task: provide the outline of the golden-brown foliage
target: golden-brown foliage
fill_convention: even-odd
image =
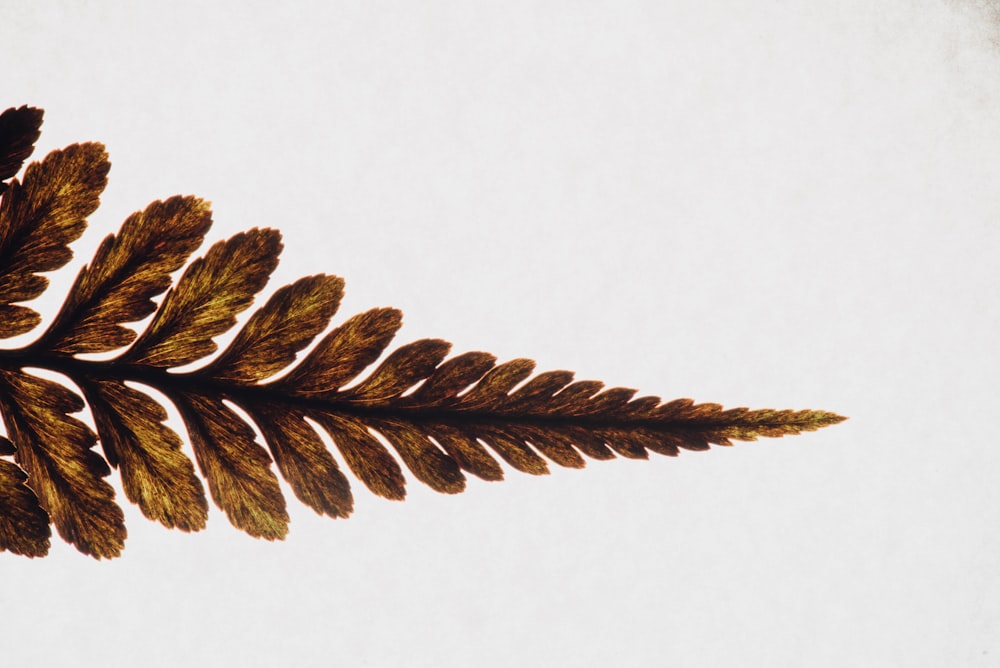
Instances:
[[[296,365],[296,355],[326,330],[340,303],[344,282],[335,276],[311,275],[281,288],[250,317],[226,349],[208,361],[217,348],[214,338],[232,328],[270,278],[283,244],[276,230],[253,229],[216,244],[189,265],[173,286],[170,277],[202,243],[212,221],[207,203],[177,195],[128,216],[118,234],[108,236],[78,275],[54,321],[32,345],[0,352],[0,407],[8,438],[0,437],[0,549],[32,557],[47,554],[51,525],[80,551],[98,558],[120,555],[126,534],[122,512],[105,477],[117,468],[127,497],[149,518],[172,528],[195,532],[205,526],[208,508],[203,486],[178,434],[166,424],[167,410],[141,387],[156,389],[177,407],[210,496],[235,526],[254,536],[277,540],[287,535],[288,515],[272,462],[300,500],[320,514],[346,518],[354,507],[350,484],[316,428],[326,431],[349,470],[378,496],[403,500],[406,481],[400,461],[417,480],[444,494],[464,491],[466,472],[487,481],[504,478],[497,456],[517,471],[547,474],[549,463],[580,469],[588,459],[647,458],[649,452],[670,456],[719,444],[810,431],[844,419],[830,412],[731,409],[684,399],[667,402],[595,381],[575,381],[568,370],[533,374],[534,362],[522,358],[499,364],[486,352],[469,352],[447,359],[450,343],[427,338],[398,347],[364,378],[347,387],[381,357],[401,325],[401,312],[387,308],[369,310],[332,329]],[[60,268],[71,259],[70,243],[81,235],[106,183],[109,162],[101,144],[75,144],[27,167],[21,182],[14,179],[38,137],[42,111],[24,106],[0,113],[0,338],[28,333],[42,321],[38,313],[20,303],[41,295],[48,283],[39,273]],[[28,366],[62,374],[82,392],[26,372]],[[86,405],[92,413],[97,433],[72,415]],[[80,359],[77,355],[123,349],[111,360]],[[139,334],[124,325],[152,315],[151,323]],[[207,362],[191,372],[170,371],[199,360]]]

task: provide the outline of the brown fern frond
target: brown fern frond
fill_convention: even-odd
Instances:
[[[595,381],[575,381],[571,371],[535,372],[531,359],[500,362],[486,352],[467,352],[449,358],[450,343],[426,338],[402,345],[383,357],[402,324],[399,310],[380,307],[349,318],[323,336],[341,301],[344,281],[334,276],[312,275],[278,289],[248,320],[219,354],[214,338],[232,328],[270,278],[283,246],[278,231],[256,228],[217,243],[190,264],[172,287],[170,278],[202,243],[212,221],[207,202],[179,196],[156,202],[127,218],[118,234],[105,237],[91,262],[80,270],[61,308],[41,336],[25,348],[0,351],[0,409],[9,439],[0,437],[0,549],[34,557],[47,553],[51,524],[80,551],[99,558],[118,556],[126,539],[123,514],[105,477],[118,468],[126,495],[147,517],[172,528],[195,532],[206,525],[208,506],[202,483],[177,434],[166,424],[167,410],[148,390],[164,395],[178,409],[208,493],[235,526],[253,536],[276,540],[287,535],[289,518],[272,462],[300,500],[320,514],[346,518],[354,508],[349,480],[319,432],[326,432],[345,467],[373,493],[389,499],[405,499],[407,474],[441,493],[463,492],[467,473],[491,482],[505,477],[502,463],[533,476],[548,473],[550,464],[581,469],[587,461],[664,455],[817,429],[845,419],[830,412],[733,409],[681,399],[669,402]],[[0,336],[9,337],[34,329],[41,316],[19,303],[39,296],[48,283],[38,274],[64,266],[106,182],[107,158],[100,144],[78,144],[56,152],[26,170],[23,183],[13,180],[0,201]],[[11,178],[32,150],[42,112],[23,106],[0,114],[0,179]],[[62,384],[26,372],[28,366],[59,373],[78,387],[84,398]],[[72,416],[87,404],[98,433]],[[118,350],[118,357],[98,361],[77,355]],[[141,334],[125,326],[153,314]],[[322,337],[299,361],[296,355]],[[177,369],[201,361],[194,371]]]

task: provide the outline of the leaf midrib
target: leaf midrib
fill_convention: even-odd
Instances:
[[[808,411],[788,413],[774,420],[746,419],[741,416],[729,419],[695,418],[616,417],[594,415],[576,415],[553,411],[548,413],[519,410],[405,406],[398,406],[383,402],[367,404],[347,399],[298,396],[280,392],[268,384],[246,385],[222,381],[203,375],[200,369],[179,373],[170,373],[166,368],[122,363],[112,360],[87,360],[65,355],[36,353],[29,347],[15,350],[0,350],[0,368],[19,370],[30,367],[45,369],[65,375],[79,385],[78,379],[131,381],[150,386],[168,396],[187,393],[222,396],[249,410],[262,403],[285,406],[308,414],[317,411],[350,415],[362,418],[401,419],[415,424],[429,423],[509,425],[513,424],[576,427],[592,429],[651,429],[657,431],[702,431],[729,428],[765,429],[770,428],[790,428],[815,429],[833,422],[818,419]]]

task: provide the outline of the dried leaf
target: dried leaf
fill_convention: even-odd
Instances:
[[[167,414],[163,407],[149,396],[118,381],[86,378],[82,380],[81,385],[94,417],[107,462],[120,469],[124,491],[128,499],[139,506],[145,516],[170,528],[178,528],[185,531],[198,531],[205,527],[208,509],[202,485],[196,476],[191,462],[181,450],[182,441],[176,433],[164,424]]]
[[[468,411],[484,409],[507,401],[507,393],[519,383],[529,377],[535,366],[534,361],[522,358],[509,361],[493,368],[471,389],[461,399],[455,406]]]
[[[372,427],[382,434],[397,451],[406,465],[416,477],[436,491],[444,493],[459,493],[465,489],[465,479],[455,461],[435,446],[419,427],[403,420],[372,420]]]
[[[226,331],[236,323],[235,316],[247,308],[257,293],[263,288],[276,265],[282,246],[279,233],[274,230],[255,228],[212,246],[205,257],[194,261],[183,274],[175,288],[168,292],[149,326],[122,357],[122,361],[134,364],[163,367],[183,365],[197,360],[215,351],[217,347],[211,338]]]
[[[122,510],[114,503],[114,489],[102,479],[110,473],[106,462],[92,450],[97,438],[86,425],[67,414],[83,409],[83,400],[58,383],[16,371],[0,369],[0,407],[8,433],[16,448],[15,460],[28,475],[27,483],[37,496],[42,508],[47,511],[61,536],[80,550],[97,558],[119,556],[126,534]]]
[[[569,468],[584,468],[586,463],[582,456],[574,449],[572,441],[565,437],[559,430],[547,429],[529,424],[523,431],[523,435],[533,447],[550,460],[561,466]]]
[[[502,468],[478,440],[465,434],[460,430],[452,426],[442,423],[426,423],[421,425],[426,431],[458,465],[462,469],[484,480],[493,481],[502,480],[504,476]]]
[[[481,440],[500,455],[505,461],[519,471],[534,475],[544,475],[549,473],[547,463],[527,445],[525,433],[513,424],[502,427],[495,424],[478,424],[469,428],[468,432]]]
[[[345,395],[358,405],[381,403],[397,397],[430,374],[444,358],[450,348],[450,344],[439,339],[423,339],[400,347],[386,358],[384,362],[368,377]]]
[[[57,270],[73,257],[68,244],[80,236],[86,226],[85,218],[97,208],[100,194],[106,185],[106,176],[110,166],[103,145],[95,143],[72,145],[63,150],[50,153],[42,162],[29,165],[22,184],[14,179],[0,202],[0,305],[29,300],[41,295],[48,283],[36,273]],[[9,318],[0,321],[0,337],[6,338],[29,331],[38,321],[33,311],[22,307],[0,311],[0,315]]]
[[[413,394],[400,400],[399,405],[410,407],[424,407],[448,405],[456,398],[458,394],[480,379],[488,371],[493,368],[496,359],[492,354],[481,352],[468,352],[455,357],[439,365]]]
[[[537,412],[543,412],[553,395],[572,381],[574,374],[568,371],[551,371],[541,373],[532,378],[510,396],[504,405],[507,410],[519,411],[526,409],[533,409]]]
[[[506,465],[532,475],[548,474],[550,462],[569,468],[584,468],[587,459],[648,459],[651,452],[664,455],[817,429],[844,419],[829,412],[733,409],[683,398],[669,402],[595,381],[574,381],[570,371],[534,372],[533,361],[520,358],[500,364],[487,352],[469,352],[445,360],[451,345],[440,339],[418,339],[382,357],[402,323],[399,310],[380,307],[355,316],[321,337],[341,300],[344,282],[330,275],[308,276],[280,289],[250,317],[223,352],[196,371],[175,369],[216,352],[215,337],[230,329],[270,278],[282,246],[279,233],[257,228],[213,245],[203,257],[191,262],[171,290],[171,276],[199,246],[212,221],[206,202],[179,196],[154,203],[127,218],[118,234],[106,237],[89,264],[80,271],[61,309],[44,334],[28,347],[0,352],[0,410],[10,438],[0,436],[0,460],[0,548],[35,557],[48,551],[50,517],[61,535],[84,552],[101,558],[119,555],[125,538],[124,518],[104,477],[116,466],[127,496],[151,519],[189,532],[205,527],[208,509],[203,487],[160,401],[139,387],[154,390],[177,406],[211,497],[235,526],[256,537],[284,538],[289,519],[271,459],[301,502],[330,517],[347,517],[354,507],[350,483],[313,424],[327,433],[349,470],[375,494],[398,501],[406,496],[404,465],[417,480],[442,493],[460,493],[466,486],[465,472],[490,481],[503,479]],[[0,338],[26,332],[39,323],[40,315],[18,303],[41,295],[48,283],[39,273],[61,267],[71,256],[68,244],[81,233],[105,183],[108,164],[100,144],[80,144],[54,153],[27,168],[22,184],[14,179],[0,201]],[[42,112],[24,107],[0,113],[0,182],[13,176],[36,140]],[[97,436],[71,415],[85,406],[79,396],[61,384],[25,373],[29,366],[57,372],[81,388],[94,418],[107,462],[93,450]],[[77,354],[112,351],[132,343],[115,360],[80,359]],[[139,336],[123,325],[152,315],[150,323]],[[257,426],[270,453],[258,443],[249,419]],[[353,386],[349,385],[379,359],[383,361]],[[320,340],[297,364],[295,355]],[[158,307],[152,300],[167,290]]]
[[[19,467],[8,461],[0,460],[0,551],[8,550],[16,554],[32,557],[40,557],[46,555],[50,546],[50,536],[49,517],[41,507],[37,497],[25,483],[27,476]]]
[[[253,536],[271,540],[284,538],[287,533],[289,520],[282,495],[275,476],[270,467],[271,459],[260,445],[256,443],[253,429],[220,400],[199,394],[190,393],[173,397],[186,425],[200,470],[207,480],[212,498],[225,512],[233,525]]]
[[[128,345],[137,337],[132,330],[122,327],[120,323],[141,320],[154,311],[157,306],[150,300],[170,287],[170,273],[181,267],[193,251],[198,248],[211,224],[211,214],[207,203],[194,197],[178,197],[150,204],[144,211],[134,213],[126,219],[119,234],[106,237],[98,249],[92,262],[79,273],[63,306],[50,328],[37,344],[55,352],[67,354],[102,352]]]
[[[297,352],[311,343],[313,339],[325,329],[338,306],[343,292],[343,280],[335,276],[318,275],[301,279],[278,290],[262,308],[255,312],[227,349],[201,373],[206,376],[222,381],[243,384],[258,382],[277,373],[294,361]]]
[[[614,459],[616,455],[606,444],[606,439],[601,435],[599,430],[578,425],[565,425],[560,427],[542,431],[538,438],[548,436],[565,442],[587,457],[600,461]]]
[[[401,500],[405,498],[405,480],[398,464],[386,449],[368,430],[363,423],[349,417],[328,412],[316,411],[308,414],[325,429],[344,458],[352,472],[375,494],[391,500]]]
[[[39,138],[43,115],[43,110],[26,106],[18,108],[12,108],[0,113],[0,182],[5,181],[16,175],[25,160],[32,154],[35,142]],[[7,183],[0,183],[0,194],[7,188]]]
[[[298,498],[319,513],[334,517],[348,517],[353,509],[353,498],[348,481],[314,429],[305,420],[303,414],[284,405],[261,404],[255,406],[252,412],[282,476],[287,480]]]
[[[308,356],[286,376],[272,384],[276,390],[302,396],[331,394],[353,378],[378,358],[392,339],[401,324],[401,311],[383,308],[371,310],[353,317],[324,337]]]

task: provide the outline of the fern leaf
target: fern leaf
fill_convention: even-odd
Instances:
[[[190,254],[199,247],[212,221],[207,202],[189,197],[173,197],[165,201],[152,203],[143,211],[132,214],[124,223],[118,235],[109,235],[100,245],[91,264],[80,271],[65,303],[49,329],[36,345],[65,354],[105,352],[127,345],[137,336],[132,330],[122,327],[120,323],[140,320],[157,309],[151,299],[165,291],[170,285],[169,274],[182,266]]]
[[[287,533],[288,517],[277,479],[270,468],[270,457],[256,441],[252,428],[219,399],[194,393],[173,397],[186,424],[200,469],[208,481],[210,493],[215,501],[226,513],[233,525],[253,536],[271,539],[283,538]]]
[[[451,345],[439,339],[423,339],[403,346],[392,352],[371,374],[352,389],[339,393],[343,397],[358,405],[384,403],[399,396],[412,386],[426,378],[445,357]]]
[[[451,494],[462,492],[465,488],[465,478],[456,462],[449,457],[431,441],[418,424],[406,419],[372,419],[368,421],[369,427],[384,436],[416,478],[436,491]]]
[[[682,399],[666,402],[559,370],[536,373],[529,358],[499,363],[487,352],[467,352],[448,358],[451,345],[442,339],[420,339],[385,354],[401,326],[401,312],[381,307],[351,317],[323,335],[342,300],[343,280],[331,275],[308,276],[278,289],[247,321],[224,350],[195,370],[177,369],[216,353],[215,337],[229,330],[269,280],[283,246],[278,231],[256,228],[215,244],[190,264],[171,288],[171,277],[201,244],[212,222],[206,202],[177,195],[128,216],[118,234],[105,237],[90,263],[81,269],[53,321],[35,342],[21,349],[0,351],[0,410],[9,438],[0,437],[0,548],[28,556],[43,556],[49,548],[50,520],[64,539],[95,558],[118,556],[126,539],[123,514],[105,477],[118,468],[126,496],[147,517],[168,527],[194,532],[206,526],[208,502],[194,463],[183,453],[183,439],[166,424],[167,411],[155,396],[163,396],[178,409],[208,493],[235,526],[255,537],[278,540],[287,534],[289,520],[277,473],[287,481],[297,498],[320,514],[342,519],[353,512],[353,490],[337,459],[374,494],[393,500],[405,499],[407,474],[436,491],[453,495],[466,489],[466,473],[491,482],[504,478],[504,465],[531,475],[548,474],[550,464],[579,470],[590,460],[647,459],[651,453],[664,455],[813,430],[844,419],[824,411],[750,410]],[[80,235],[105,183],[108,162],[100,144],[79,144],[56,152],[26,170],[23,183],[13,180],[0,201],[0,337],[32,330],[41,316],[17,303],[38,297],[48,284],[38,273],[62,267],[71,256],[68,244]],[[24,107],[0,114],[0,177],[10,178],[30,153],[42,112]],[[84,400],[65,385],[24,372],[28,366],[57,372],[80,388],[98,432],[70,415],[84,409]],[[113,351],[130,345],[115,359],[97,361],[78,354]],[[139,334],[124,325],[153,314],[148,326]],[[319,342],[299,360],[297,356],[319,336]],[[320,430],[329,436],[335,452],[326,448]],[[93,449],[99,437],[104,457]]]
[[[47,511],[61,536],[83,552],[98,557],[110,558],[119,555],[126,535],[123,513],[114,502],[114,489],[102,479],[111,472],[103,459],[91,449],[97,438],[85,424],[68,415],[83,409],[84,403],[77,395],[58,383],[16,371],[0,370],[0,407],[8,433],[16,449],[15,460],[28,475],[28,484],[38,497],[41,507]]]
[[[168,415],[162,406],[146,394],[127,386],[122,381],[87,377],[82,375],[77,379],[93,414],[105,456],[110,465],[119,469],[126,497],[138,505],[145,516],[170,528],[178,528],[185,531],[196,531],[205,527],[208,509],[201,483],[196,476],[191,462],[181,450],[182,439],[164,423]]]
[[[324,428],[345,460],[352,473],[366,485],[370,491],[377,495],[390,500],[401,500],[405,498],[405,480],[401,468],[385,447],[371,434],[365,421],[346,415],[339,415],[330,411],[317,410],[308,414]]]
[[[444,401],[454,402],[455,407],[471,410],[487,407],[501,401],[505,400],[509,391],[530,376],[535,367],[534,360],[518,358],[496,366],[489,370],[480,381],[456,402],[453,396],[440,398]]]
[[[379,308],[354,316],[323,338],[305,359],[288,374],[274,384],[276,390],[302,396],[320,396],[333,394],[343,385],[349,382],[377,359],[389,344],[402,323],[402,313],[396,309]]]
[[[181,277],[175,288],[168,292],[149,326],[122,357],[122,361],[136,364],[162,367],[183,365],[197,360],[214,352],[217,347],[211,338],[230,329],[236,322],[235,316],[250,305],[254,296],[263,288],[276,265],[281,244],[278,231],[256,228],[214,245],[204,257],[194,261]]]
[[[301,279],[278,290],[262,308],[256,311],[228,348],[202,371],[203,375],[219,380],[242,384],[253,383],[267,378],[285,368],[295,360],[295,354],[306,346],[325,329],[339,304],[343,289],[343,280],[334,276],[319,275]]]
[[[27,476],[17,465],[0,459],[0,551],[8,550],[16,554],[32,557],[46,556],[50,545],[49,515],[41,508],[37,497],[25,483]]]
[[[0,116],[0,194],[8,187],[5,182],[17,174],[25,160],[33,153],[34,145],[40,135],[40,127],[42,123],[43,113],[40,109],[24,106],[5,110]]]
[[[40,322],[40,316],[34,310],[11,303],[34,299],[45,290],[48,280],[36,273],[59,269],[73,257],[68,244],[80,236],[85,228],[87,216],[97,208],[100,195],[106,184],[109,165],[103,145],[95,143],[72,145],[61,151],[54,151],[41,162],[28,166],[22,184],[15,179],[4,193],[0,209],[0,337],[6,338],[27,332]]]
[[[442,363],[433,370],[422,384],[408,398],[402,398],[396,403],[410,408],[429,407],[455,397],[481,378],[489,370],[493,367],[496,359],[493,355],[482,352],[467,352]]]
[[[446,424],[439,423],[424,425],[426,431],[458,465],[461,469],[487,481],[501,481],[504,477],[503,469],[478,440],[465,434],[461,430]]]
[[[332,517],[348,517],[353,509],[353,498],[348,480],[317,433],[305,419],[303,413],[283,406],[269,403],[260,403],[252,406],[251,412],[263,435],[281,475],[290,485],[297,498],[317,512]]]
[[[524,438],[519,437],[515,430],[488,421],[483,423],[459,426],[469,437],[478,439],[483,442],[494,451],[508,464],[520,472],[535,475],[545,475],[549,473],[548,463],[526,443]]]

